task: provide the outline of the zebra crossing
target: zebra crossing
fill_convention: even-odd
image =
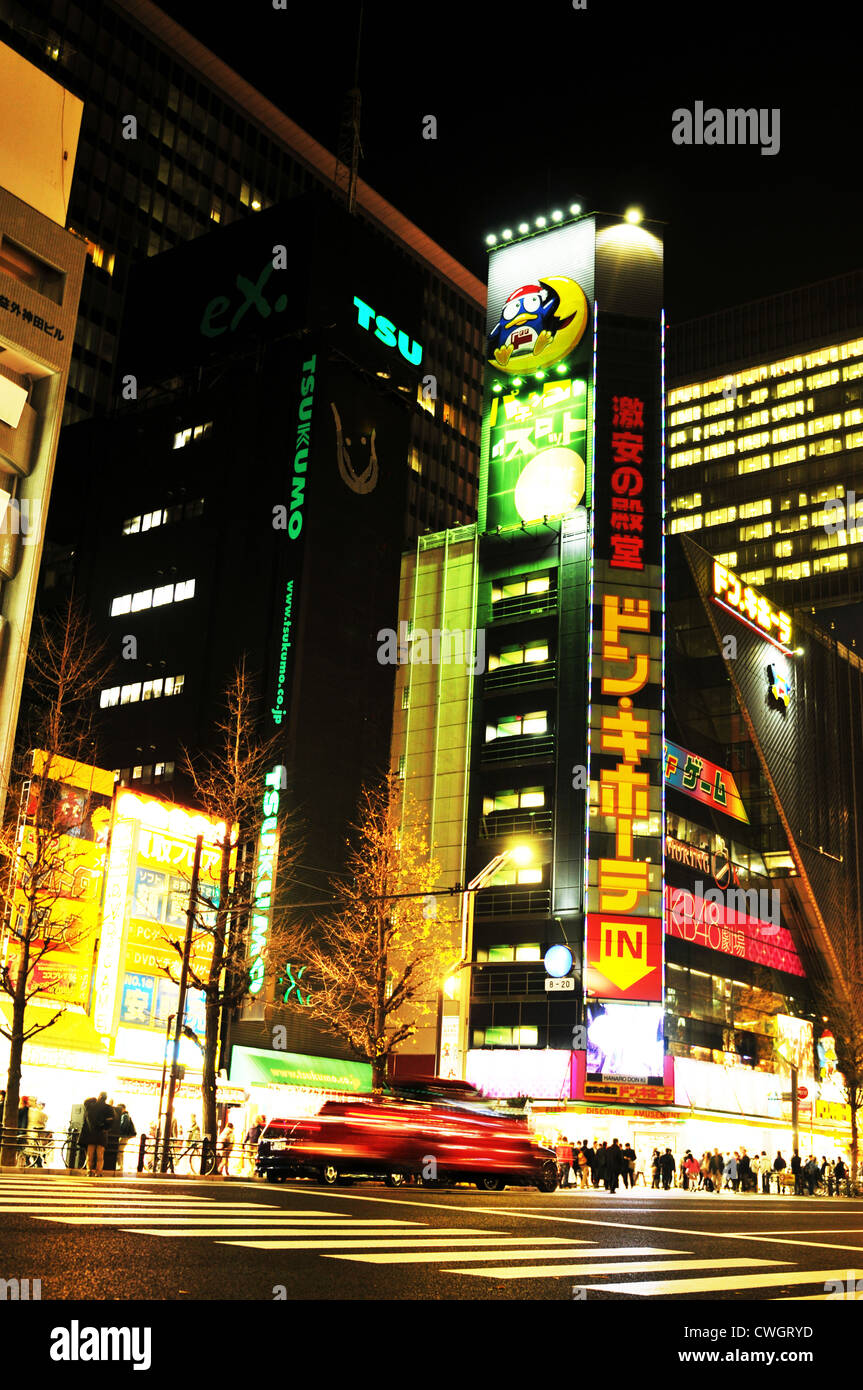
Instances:
[[[822,1291],[829,1281],[863,1280],[863,1270],[837,1269],[799,1270],[785,1246],[774,1258],[766,1253],[704,1258],[670,1243],[613,1246],[570,1236],[522,1236],[466,1226],[430,1226],[423,1220],[384,1216],[362,1217],[335,1211],[305,1190],[313,1205],[301,1212],[270,1203],[226,1201],[204,1193],[160,1185],[156,1190],[134,1179],[109,1176],[88,1181],[83,1175],[4,1176],[0,1176],[0,1217],[21,1214],[52,1225],[72,1227],[97,1224],[131,1234],[169,1240],[206,1239],[219,1246],[278,1253],[312,1252],[326,1259],[376,1267],[437,1266],[437,1272],[465,1282],[465,1296],[472,1297],[481,1281],[573,1280],[573,1291],[640,1297],[683,1298],[732,1290],[763,1298],[817,1299],[830,1297]]]

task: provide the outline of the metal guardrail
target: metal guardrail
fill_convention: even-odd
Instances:
[[[522,735],[501,737],[483,745],[481,759],[483,763],[539,758],[550,761],[554,753],[554,735],[529,735]]]
[[[549,915],[551,903],[551,889],[501,889],[486,889],[482,894],[477,894],[474,910],[475,918],[479,918],[542,914]]]
[[[14,1129],[7,1127],[0,1129],[0,1150],[14,1149],[16,1166],[60,1169],[78,1166],[74,1159],[78,1151],[77,1136],[79,1132],[71,1127],[64,1131],[41,1129]]]
[[[558,604],[556,589],[541,593],[514,596],[493,601],[491,613],[492,621],[552,613],[556,612]]]
[[[486,673],[484,680],[484,689],[486,693],[505,692],[519,688],[554,681],[556,674],[556,661],[550,660],[542,662],[502,665]]]
[[[521,810],[509,812],[494,812],[480,818],[478,839],[486,840],[515,835],[549,835],[553,829],[553,812],[549,810]]]

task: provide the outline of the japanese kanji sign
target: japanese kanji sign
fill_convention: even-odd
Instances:
[[[777,608],[764,596],[758,593],[750,586],[745,584],[731,571],[717,561],[713,562],[713,599],[719,606],[732,611],[735,615],[760,631],[771,642],[787,653],[790,649],[792,630],[791,617],[785,612]]]
[[[685,792],[697,800],[735,819],[748,824],[748,816],[731,772],[671,742],[665,741],[664,773],[666,785]]]
[[[622,333],[616,321],[604,332],[600,313],[597,354],[596,434],[589,754],[590,797],[584,979],[585,993],[603,1000],[663,1001],[662,843],[662,541],[659,372],[660,324],[637,323]]]

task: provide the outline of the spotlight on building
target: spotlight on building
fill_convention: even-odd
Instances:
[[[496,244],[497,238],[494,234],[488,234],[485,238],[486,245],[490,246],[494,246]]]
[[[547,225],[547,219],[543,216],[538,216],[535,220],[535,226],[542,228]]]
[[[563,219],[563,215],[562,211],[558,210],[554,210],[551,214],[552,222],[559,222]]]
[[[523,222],[518,225],[518,230],[520,234],[527,234],[530,229],[529,224]]]
[[[581,204],[576,202],[570,205],[569,210],[570,215],[575,216],[579,215],[582,209]]]
[[[643,221],[643,212],[640,208],[632,206],[628,208],[624,214],[626,222],[632,225],[637,225]]]

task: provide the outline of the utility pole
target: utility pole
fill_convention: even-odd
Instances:
[[[195,921],[203,835],[196,838],[187,919],[175,1028],[165,1120],[164,1142],[160,1167],[162,1173],[166,1172],[170,1155],[170,1148],[173,1114],[173,1106],[177,1082],[180,1039],[182,1035],[192,935]]]

